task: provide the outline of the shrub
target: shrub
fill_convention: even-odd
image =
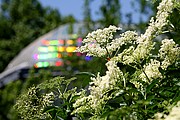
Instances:
[[[53,107],[44,108],[46,113],[50,114],[51,118],[55,119],[71,119],[74,117],[81,119],[92,119],[98,120],[102,119],[123,120],[130,120],[156,119],[156,113],[161,113],[165,115],[168,115],[171,108],[177,104],[180,98],[179,78],[180,48],[171,38],[161,36],[161,40],[157,41],[157,37],[164,34],[167,29],[171,24],[168,18],[173,13],[173,9],[175,9],[177,1],[173,0],[162,0],[158,7],[158,11],[156,17],[152,17],[148,26],[144,34],[139,34],[135,31],[127,31],[118,35],[114,34],[122,29],[115,26],[109,26],[108,28],[100,29],[88,34],[86,38],[83,41],[84,45],[78,48],[76,51],[86,53],[90,56],[99,57],[103,59],[108,59],[106,64],[107,68],[105,75],[101,75],[100,71],[95,77],[93,74],[87,90],[78,90],[75,88],[70,88],[66,86],[70,84],[70,82],[63,83],[63,86],[68,89],[58,90],[58,92],[63,91],[63,94],[59,94],[58,97],[62,102],[58,106],[52,105]],[[60,82],[59,86],[54,87],[54,89],[58,89],[62,87]],[[50,85],[47,83],[46,89]],[[159,41],[161,44],[157,44]]]

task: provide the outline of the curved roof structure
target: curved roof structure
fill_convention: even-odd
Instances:
[[[62,26],[61,26],[40,37],[23,49],[14,59],[10,62],[5,70],[7,71],[8,70],[20,65],[26,65],[28,67],[32,67],[34,64],[35,60],[33,59],[32,59],[34,54],[37,53],[38,53],[38,47],[42,45],[42,40],[53,40],[64,39],[66,40],[70,38],[72,36],[68,34],[68,31],[69,25],[64,25]],[[78,34],[79,28],[80,30],[83,26],[83,24],[75,24],[73,25],[74,31],[73,29],[74,33],[72,34]]]
[[[26,47],[10,62],[5,70],[5,71],[0,74],[0,87],[6,84],[11,81],[17,80],[17,79],[21,78],[22,75],[27,77],[27,75],[23,72],[26,71],[34,66],[35,68],[40,67],[56,66],[60,66],[64,63],[62,63],[63,59],[62,57],[64,53],[66,53],[74,51],[76,47],[74,46],[80,46],[82,42],[82,37],[80,40],[78,34],[79,33],[82,35],[86,34],[86,32],[85,27],[83,23],[75,23],[77,24],[72,24],[73,26],[69,24],[60,26],[57,28],[38,38],[33,42]],[[72,28],[73,34],[68,34],[69,28]],[[128,27],[125,25],[118,25],[125,29]],[[95,29],[99,27],[99,25],[95,25]],[[89,60],[89,57],[84,59]],[[78,54],[77,54],[77,56],[82,56]],[[71,40],[72,37],[74,40]],[[75,45],[72,44],[77,44]]]
[[[11,81],[15,80],[19,78],[19,75],[18,75],[22,69],[27,69],[32,68],[37,61],[35,60],[37,59],[33,59],[33,56],[39,52],[38,48],[39,46],[43,46],[42,40],[61,40],[59,39],[67,40],[71,38],[73,36],[68,33],[68,30],[70,26],[68,23],[68,25],[64,25],[57,28],[40,37],[23,49],[22,50],[8,65],[4,72],[3,71],[0,75],[0,87],[5,84]],[[86,32],[81,28],[84,28],[82,23],[76,23],[78,24],[73,24],[73,35],[75,35],[79,33],[79,32],[84,33]]]

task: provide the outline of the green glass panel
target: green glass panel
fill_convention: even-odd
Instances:
[[[51,45],[58,45],[59,43],[59,41],[57,40],[50,40],[49,43]]]
[[[58,54],[59,53],[48,53],[48,58],[57,58]]]
[[[48,67],[49,65],[49,63],[48,62],[44,62],[43,65],[43,67]]]
[[[43,63],[42,62],[38,62],[37,65],[39,67],[43,67]]]
[[[58,51],[58,47],[56,46],[49,46],[48,49],[49,52],[53,52]]]
[[[71,35],[72,39],[75,39],[79,36],[77,34],[73,34]]]
[[[57,53],[53,53],[52,55],[54,59],[55,58],[57,57]]]

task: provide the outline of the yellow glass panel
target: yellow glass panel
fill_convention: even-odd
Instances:
[[[69,45],[75,44],[74,43],[74,41],[72,40],[68,40],[65,42]]]
[[[58,51],[60,52],[64,52],[65,51],[65,47],[60,46],[59,48],[58,46]]]
[[[66,52],[75,52],[73,51],[77,49],[76,48],[75,46],[71,46],[66,48]]]

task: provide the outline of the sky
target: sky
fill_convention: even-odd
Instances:
[[[68,15],[72,15],[77,19],[81,21],[82,19],[83,21],[83,6],[84,0],[39,0],[41,4],[45,7],[49,6],[49,7],[58,9],[61,14],[61,15],[65,16]],[[127,22],[124,16],[125,16],[126,13],[133,12],[133,17],[132,15],[133,21],[133,23],[138,23],[140,15],[136,12],[134,12],[134,8],[133,10],[130,3],[131,0],[120,0],[121,4],[121,12],[123,17],[122,18],[122,22],[126,23]],[[100,16],[98,13],[99,9],[99,7],[101,4],[102,0],[93,0],[90,7],[91,9],[92,19],[95,20],[96,20],[101,17]],[[147,17],[143,16],[143,20],[147,21]],[[138,5],[136,5],[137,10],[138,9]]]

